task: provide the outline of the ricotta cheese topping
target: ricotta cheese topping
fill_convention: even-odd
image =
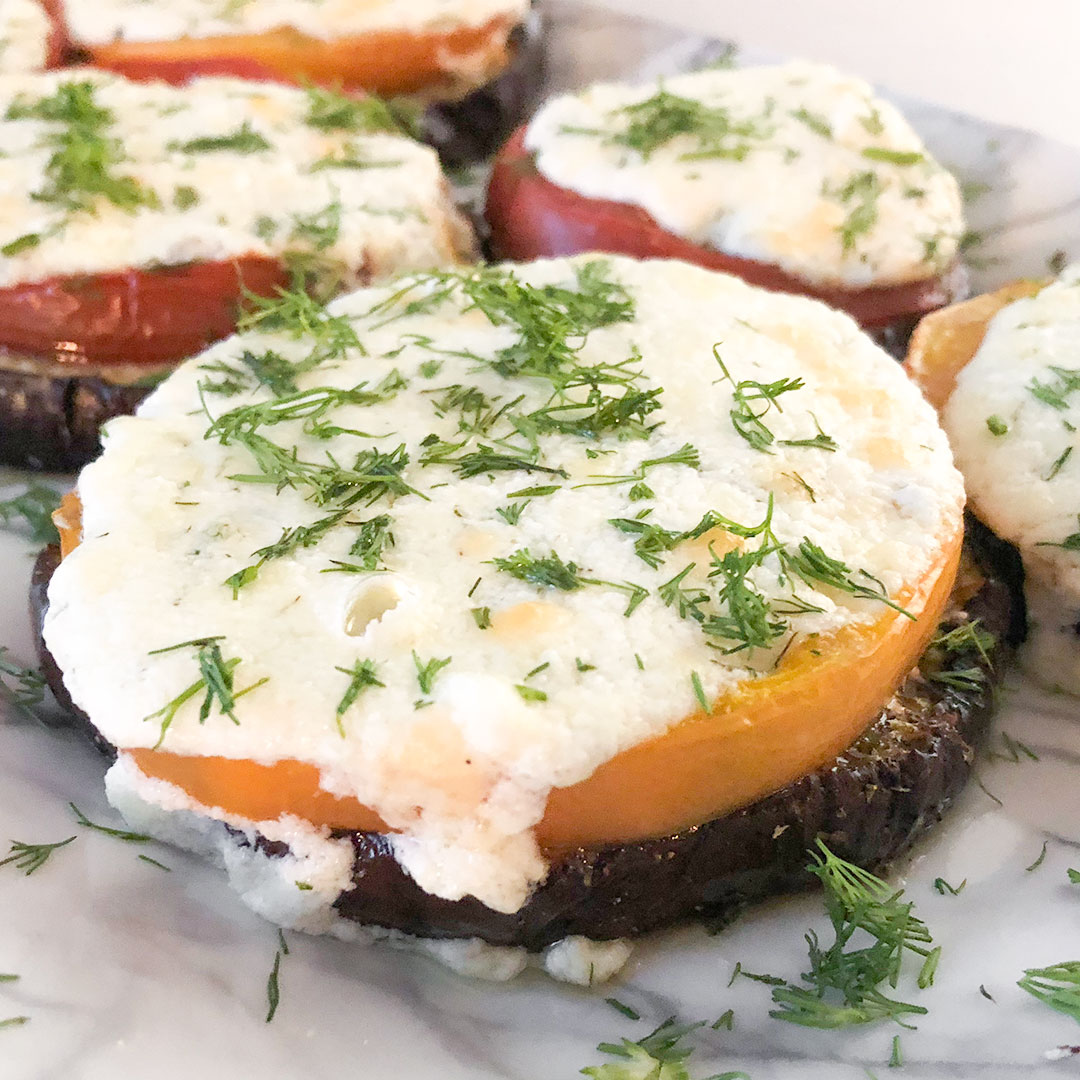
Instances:
[[[48,53],[48,41],[52,26],[39,0],[5,0],[0,6],[0,74],[37,71],[45,66]]]
[[[230,884],[247,906],[279,927],[313,934],[327,934],[354,943],[386,942],[395,947],[425,954],[459,974],[501,983],[515,977],[533,963],[557,980],[587,987],[607,981],[620,971],[631,955],[633,945],[624,939],[597,941],[579,936],[564,937],[536,955],[522,947],[494,946],[480,939],[437,939],[421,938],[375,926],[363,927],[339,915],[333,905],[342,892],[352,889],[353,846],[294,818],[268,824],[233,818],[200,805],[175,786],[144,776],[128,757],[121,755],[104,777],[109,800],[135,830],[208,859],[226,872]],[[257,836],[288,845],[289,853],[271,855],[257,845]]]
[[[0,77],[0,232],[0,287],[71,275],[230,259],[246,255],[280,257],[289,252],[307,253],[354,284],[405,269],[417,269],[457,262],[472,249],[467,226],[454,208],[435,151],[389,129],[382,103],[358,104],[328,92],[218,78],[199,79],[184,88],[131,82],[103,72],[83,71]]]
[[[995,316],[977,353],[961,372],[942,416],[976,513],[999,536],[1017,546],[1024,562],[1030,635],[1020,655],[1034,675],[1048,686],[1080,694],[1080,486],[1080,312],[1080,263],[1065,270],[1059,280],[1032,297],[1009,304]]]
[[[555,184],[588,197],[627,203],[643,208],[668,232],[727,254],[771,264],[812,284],[853,288],[921,280],[938,275],[955,260],[964,226],[959,183],[932,158],[917,134],[894,106],[874,95],[868,83],[825,66],[796,62],[737,70],[709,69],[639,86],[603,84],[549,101],[530,123],[525,140],[541,174]]]
[[[526,17],[530,0],[328,0],[171,0],[149,4],[144,0],[66,0],[64,5],[69,29],[76,40],[89,44],[106,44],[113,41],[169,41],[181,38],[200,38],[263,33],[287,26],[312,37],[327,39],[385,31],[404,31],[412,33],[447,33],[462,28],[480,27],[496,18],[514,24]]]
[[[317,766],[326,791],[359,799],[394,830],[395,855],[425,891],[451,899],[473,895],[497,911],[516,911],[548,869],[532,833],[552,788],[577,784],[613,756],[667,730],[698,706],[776,667],[793,634],[821,636],[882,618],[883,600],[922,580],[958,526],[964,492],[934,414],[899,368],[845,316],[811,300],[755,290],[736,279],[679,263],[592,258],[410,277],[341,298],[300,326],[282,311],[260,331],[226,340],[178,369],[138,410],[107,425],[104,454],[79,477],[85,539],[53,577],[45,637],[75,701],[114,745],[275,763],[290,758]],[[828,587],[777,551],[839,561],[847,587]],[[200,720],[201,674],[232,681],[235,723],[212,701]]]

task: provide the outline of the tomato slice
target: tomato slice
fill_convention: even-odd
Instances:
[[[485,213],[491,229],[493,251],[498,258],[524,261],[594,251],[629,255],[639,258],[674,258],[739,276],[749,283],[773,291],[798,293],[819,299],[851,315],[865,328],[880,328],[906,318],[922,315],[960,298],[966,290],[966,275],[959,263],[941,276],[902,284],[852,289],[816,287],[774,265],[733,256],[694,243],[666,230],[644,209],[630,204],[587,197],[553,183],[538,171],[534,155],[524,147],[525,127],[520,128],[497,155],[489,187]]]
[[[14,351],[49,357],[70,363],[165,363],[183,360],[234,331],[245,291],[268,297],[288,284],[288,274],[277,260],[260,256],[246,256],[233,261],[202,262],[178,266],[81,276],[55,277],[43,281],[0,289],[0,346]]]
[[[52,70],[63,65],[70,50],[70,41],[68,36],[62,8],[62,0],[38,0],[44,10],[52,27],[48,37],[45,67]]]
[[[261,33],[158,41],[117,41],[95,46],[78,43],[93,65],[136,79],[162,79],[177,84],[197,75],[211,74],[343,86],[388,95],[414,93],[445,84],[470,83],[465,89],[474,89],[476,73],[482,83],[502,70],[508,62],[511,25],[506,18],[496,18],[481,26],[417,33],[387,29],[324,41],[285,26]]]

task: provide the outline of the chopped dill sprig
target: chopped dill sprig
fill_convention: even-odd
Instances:
[[[618,1043],[602,1042],[596,1049],[619,1060],[582,1069],[582,1074],[597,1080],[691,1080],[686,1063],[694,1049],[683,1042],[691,1034],[704,1026],[704,1021],[691,1024],[678,1024],[672,1016],[641,1040],[633,1041],[623,1038]],[[709,1080],[750,1080],[749,1075],[742,1071],[728,1071],[712,1076]],[[608,1002],[621,1011],[626,1009],[612,999]]]
[[[222,714],[238,725],[239,721],[235,714],[235,704],[238,699],[269,681],[267,676],[239,691],[234,690],[234,671],[241,661],[237,658],[225,660],[218,642],[224,639],[220,635],[188,641],[168,647],[151,651],[148,655],[158,655],[189,647],[197,649],[196,658],[200,677],[159,710],[144,717],[145,721],[160,720],[160,734],[154,750],[161,746],[168,730],[182,706],[201,693],[203,697],[199,710],[199,723],[204,724],[216,702]]]
[[[613,997],[609,997],[604,1000],[608,1004],[614,1009],[630,1020],[636,1021],[641,1018],[640,1013],[617,999]]]
[[[1054,375],[1054,382],[1041,382],[1033,377],[1027,387],[1030,394],[1038,400],[1058,411],[1068,410],[1069,404],[1068,398],[1080,388],[1080,370],[1063,368],[1059,366],[1051,365],[1048,370]]]
[[[425,695],[430,695],[436,678],[441,671],[451,663],[452,657],[441,658],[433,658],[425,663],[421,661],[414,649],[412,655],[417,675],[417,680],[421,693]]]
[[[1022,989],[1052,1008],[1080,1022],[1080,961],[1065,961],[1045,967],[1026,969],[1017,984]]]
[[[163,871],[167,872],[171,872],[171,868],[157,860],[150,857],[144,854],[139,854],[138,859]]]
[[[290,288],[279,288],[273,297],[265,297],[245,291],[246,309],[238,320],[237,329],[241,332],[256,330],[260,332],[279,333],[295,340],[312,340],[314,345],[304,365],[309,368],[342,357],[349,348],[364,354],[363,346],[350,320],[344,316],[330,314],[322,303],[308,293],[302,280],[294,280]]]
[[[938,877],[933,881],[933,887],[939,894],[957,896],[968,885],[966,877],[958,886],[954,886],[948,883],[945,879]]]
[[[98,198],[103,198],[120,209],[132,213],[142,206],[160,206],[159,198],[133,178],[116,172],[117,167],[124,159],[122,142],[108,134],[114,120],[113,114],[96,100],[97,87],[90,81],[60,83],[53,95],[34,102],[18,99],[7,109],[6,118],[10,120],[33,118],[57,125],[57,129],[47,134],[43,143],[53,151],[45,167],[46,185],[31,195],[36,201],[58,205],[70,212],[93,211]]]
[[[69,807],[73,811],[78,825],[126,842],[139,843],[150,842],[153,838],[147,834],[124,830],[96,824],[87,818],[83,813],[73,802],[69,802]]]
[[[583,587],[587,582],[580,577],[578,566],[574,562],[565,563],[554,551],[546,556],[538,557],[531,555],[527,549],[521,549],[504,558],[496,558],[490,561],[497,569],[523,581],[546,588],[553,588],[565,591],[573,591]]]
[[[191,140],[171,142],[168,149],[188,154],[222,152],[232,152],[246,155],[265,151],[272,148],[271,144],[264,136],[252,129],[249,121],[245,120],[240,128],[233,132],[221,135],[196,137]]]
[[[615,476],[595,475],[590,481],[575,485],[575,489],[593,486],[610,486],[625,483],[631,483],[637,488],[644,488],[636,494],[632,487],[630,494],[631,501],[641,498],[654,498],[653,494],[643,482],[652,469],[665,465],[682,465],[694,469],[700,469],[701,465],[700,453],[691,443],[685,443],[677,450],[661,457],[646,459],[641,462],[632,474]]]
[[[924,922],[914,915],[913,904],[902,900],[904,890],[896,890],[873,874],[834,855],[819,838],[809,869],[824,885],[826,907],[834,932],[834,942],[825,949],[814,931],[807,933],[811,969],[801,977],[806,986],[784,982],[772,990],[773,1001],[778,1007],[769,1014],[778,1019],[808,1027],[834,1028],[889,1019],[908,1027],[903,1017],[926,1014],[925,1007],[892,999],[881,990],[881,985],[897,986],[905,953],[911,952],[924,959],[917,981],[921,989],[931,985],[940,955],[940,947],[933,947],[931,935]],[[869,944],[849,949],[853,937],[860,932],[870,937]]]
[[[478,629],[483,630],[489,629],[492,625],[491,616],[491,612],[489,607],[475,607],[471,609],[471,614],[475,622]]]
[[[265,1019],[265,1023],[270,1023],[274,1018],[280,1003],[280,988],[279,981],[281,958],[289,953],[288,947],[279,928],[278,935],[279,946],[275,952],[272,968],[267,980],[266,993],[267,993],[268,1009]]]
[[[1044,840],[1039,854],[1033,862],[1025,868],[1026,872],[1032,872],[1038,869],[1044,862],[1047,854],[1048,846],[1048,841]]]
[[[733,385],[733,407],[728,411],[735,431],[754,449],[764,453],[772,453],[771,447],[776,440],[772,431],[762,420],[772,408],[783,413],[783,407],[780,401],[782,395],[804,388],[805,384],[801,378],[783,378],[766,383],[755,380],[735,380],[720,355],[720,343],[713,345],[713,355],[722,372],[722,378]],[[833,452],[837,449],[837,442],[823,432],[815,417],[811,413],[817,432],[816,436],[794,440],[780,440],[779,445],[821,449]]]
[[[372,659],[356,660],[352,668],[335,667],[336,670],[348,676],[350,681],[336,709],[336,725],[339,733],[343,739],[345,735],[343,719],[345,713],[367,689],[386,686],[377,676],[376,665]]]
[[[709,106],[698,100],[671,93],[661,87],[655,94],[639,102],[614,110],[611,114],[612,119],[625,120],[621,129],[613,132],[600,132],[608,145],[620,146],[636,151],[646,162],[660,149],[681,137],[693,140],[692,148],[680,154],[678,159],[685,161],[715,158],[743,160],[753,148],[753,141],[766,137],[772,130],[760,120],[736,119],[728,108],[719,105]],[[571,128],[566,133],[592,134]]]
[[[59,537],[51,516],[60,505],[60,496],[52,487],[33,482],[17,495],[5,500],[0,500],[0,527],[7,529],[28,528],[30,541],[40,545],[58,543]]]
[[[0,1019],[0,1029],[21,1026],[31,1021],[29,1016],[23,1015]]]
[[[18,870],[22,870],[26,876],[30,876],[44,865],[55,851],[71,843],[76,839],[74,835],[60,842],[41,844],[33,844],[17,841],[10,842],[9,855],[0,861],[0,867],[11,864]]]
[[[26,667],[10,659],[8,647],[0,646],[0,700],[6,701],[24,715],[32,719],[38,719],[38,710],[45,701],[46,682],[41,672],[36,669]]]
[[[859,238],[872,230],[878,219],[877,201],[883,189],[880,181],[875,173],[870,170],[853,174],[847,182],[834,189],[827,188],[823,194],[838,201],[848,208],[846,217],[837,229],[841,242],[842,250],[845,254],[854,251]]]
[[[362,134],[388,133],[417,137],[419,119],[414,110],[401,101],[388,101],[372,93],[354,96],[323,87],[312,86],[307,88],[308,111],[304,121],[307,125],[321,131],[338,131]]]

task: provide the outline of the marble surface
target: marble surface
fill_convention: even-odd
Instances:
[[[670,1014],[691,1022],[735,1010],[734,1031],[701,1032],[690,1070],[696,1078],[741,1068],[754,1080],[860,1080],[885,1076],[893,1034],[901,1034],[905,1065],[896,1075],[918,1080],[1080,1077],[1080,1058],[1048,1063],[1043,1051],[1080,1039],[1080,1026],[1024,995],[1014,984],[1023,968],[1080,957],[1080,886],[1069,885],[1065,870],[1080,863],[1080,704],[1038,693],[1015,677],[1004,694],[993,745],[1008,731],[1040,756],[1013,762],[982,756],[977,773],[987,792],[972,784],[951,816],[893,877],[908,890],[944,950],[935,986],[915,995],[930,1011],[911,1032],[887,1024],[840,1032],[808,1031],[768,1019],[768,987],[743,980],[727,987],[734,965],[794,977],[806,965],[804,931],[824,924],[819,897],[779,900],[755,909],[718,937],[690,928],[652,936],[642,943],[616,983],[590,991],[558,985],[531,971],[507,986],[463,980],[418,955],[290,934],[280,971],[281,1004],[273,1023],[266,1024],[266,984],[278,944],[276,931],[241,906],[217,871],[156,844],[136,846],[75,827],[70,800],[96,821],[119,824],[102,797],[103,762],[89,747],[63,733],[6,713],[0,719],[0,849],[12,840],[48,842],[79,836],[31,877],[0,867],[0,971],[21,974],[18,983],[0,983],[0,1018],[26,1014],[29,1024],[0,1029],[0,1080],[244,1080],[248,1079],[559,1080],[605,1060],[594,1048],[598,1041],[640,1037]],[[1080,153],[1017,130],[994,127],[908,100],[902,103],[938,155],[970,182],[989,185],[971,204],[972,225],[985,236],[972,250],[980,289],[1021,274],[1042,272],[1055,249],[1080,257]],[[557,15],[553,86],[635,70],[669,71],[715,56],[716,47],[683,34],[552,4]],[[0,534],[0,641],[25,661],[33,655],[24,599],[33,556],[29,544]],[[931,883],[938,877],[968,885],[958,897],[938,895]],[[604,1002],[611,994],[643,1014],[634,1024]],[[0,498],[18,478],[0,475]],[[171,868],[168,873],[137,857],[142,853]],[[1046,840],[1046,858],[1027,871]]]

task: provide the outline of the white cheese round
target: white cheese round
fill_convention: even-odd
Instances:
[[[730,255],[772,264],[812,284],[853,288],[921,280],[938,275],[955,260],[964,227],[959,183],[932,158],[919,137],[895,107],[876,96],[866,82],[826,66],[795,62],[779,66],[704,70],[642,85],[602,84],[548,101],[531,122],[525,139],[541,173],[553,183],[588,197],[627,203],[644,208],[664,229],[693,242]],[[663,131],[685,132],[660,142]]]
[[[158,83],[136,83],[106,73],[82,70],[0,78],[0,243],[0,288],[53,277],[235,258],[246,255],[279,257],[289,251],[306,251],[339,265],[353,284],[401,271],[458,262],[472,247],[467,227],[453,205],[435,151],[398,134],[371,134],[308,124],[318,92],[221,78],[200,79],[181,89]],[[68,126],[64,121],[25,114],[25,108],[58,95],[66,85],[91,85],[93,104],[109,114],[99,134],[119,147],[109,175],[135,180],[145,199],[133,211],[98,195],[88,208],[72,210],[61,200],[36,198],[53,184],[52,158]],[[200,149],[197,140],[233,137],[255,149]]]
[[[328,40],[383,31],[403,31],[413,33],[445,33],[464,28],[480,27],[497,18],[516,24],[526,16],[530,0],[326,0],[171,0],[147,4],[145,0],[64,0],[67,22],[74,39],[89,44],[107,44],[113,41],[171,41],[177,39],[266,33],[286,26],[310,36]]]
[[[28,72],[41,70],[46,63],[51,24],[39,0],[5,0],[0,6],[0,73]]]
[[[258,561],[252,553],[328,515],[306,488],[251,482],[260,469],[248,445],[205,437],[211,417],[272,398],[261,388],[226,396],[207,387],[246,351],[300,361],[312,346],[285,333],[236,336],[184,365],[141,406],[138,415],[109,422],[103,454],[79,478],[85,537],[52,579],[45,636],[73,698],[111,742],[123,748],[153,747],[162,735],[159,710],[199,678],[195,647],[163,648],[218,635],[222,662],[236,660],[235,690],[267,680],[236,701],[235,724],[215,710],[202,724],[194,699],[178,709],[161,746],[175,753],[314,764],[327,791],[356,797],[395,830],[396,857],[427,892],[452,899],[471,894],[498,911],[516,911],[547,869],[532,833],[552,788],[577,784],[618,753],[663,732],[695,710],[699,691],[711,699],[773,668],[793,635],[821,634],[881,618],[881,600],[783,578],[774,552],[748,571],[746,581],[783,625],[768,645],[738,652],[734,634],[706,637],[699,623],[663,600],[661,587],[693,562],[683,586],[709,590],[710,538],[718,560],[740,541],[730,533],[677,541],[649,563],[613,519],[639,519],[677,533],[691,530],[709,510],[748,527],[762,522],[772,495],[775,542],[794,547],[807,537],[866,583],[877,579],[892,597],[924,578],[958,524],[964,494],[935,415],[897,365],[846,317],[814,301],[752,289],[737,279],[678,263],[577,259],[477,271],[485,308],[470,307],[460,291],[468,272],[361,290],[330,305],[363,343],[296,378],[300,389],[401,387],[381,403],[344,405],[320,418],[336,428],[320,439],[295,418],[256,430],[302,462],[351,466],[358,452],[406,446],[410,461],[399,475],[415,492],[377,499],[311,542],[268,561],[234,594],[224,581]],[[625,290],[624,317],[569,340],[559,370],[622,372],[631,384],[605,393],[662,391],[645,421],[590,438],[538,429],[552,386],[540,377],[506,376],[494,368],[534,354],[491,304],[520,288],[514,275],[536,287],[559,286],[598,301],[587,282]],[[422,464],[434,437],[463,444],[449,455],[529,447],[508,418],[537,440],[539,473],[485,469],[468,479],[448,464]],[[722,377],[714,346],[737,384],[801,378],[764,416],[772,445],[759,450],[735,430],[733,384]],[[523,553],[575,564],[579,588],[544,587],[492,564]],[[371,572],[327,572],[359,559],[360,523],[385,513],[394,539]],[[483,394],[482,416],[504,410],[482,436],[461,429],[478,421],[446,401],[454,386]],[[375,678],[343,709],[343,697],[361,661]],[[448,659],[424,687],[417,669]],[[784,445],[828,436],[836,447]],[[631,585],[642,589],[636,608],[625,616]],[[646,464],[676,453],[685,463]]]
[[[1030,635],[1021,654],[1026,665],[1046,686],[1080,694],[1080,510],[1080,294],[1080,265],[1075,265],[1037,295],[1010,304],[994,316],[980,349],[960,373],[942,416],[975,512],[997,535],[1019,547],[1025,570]]]

